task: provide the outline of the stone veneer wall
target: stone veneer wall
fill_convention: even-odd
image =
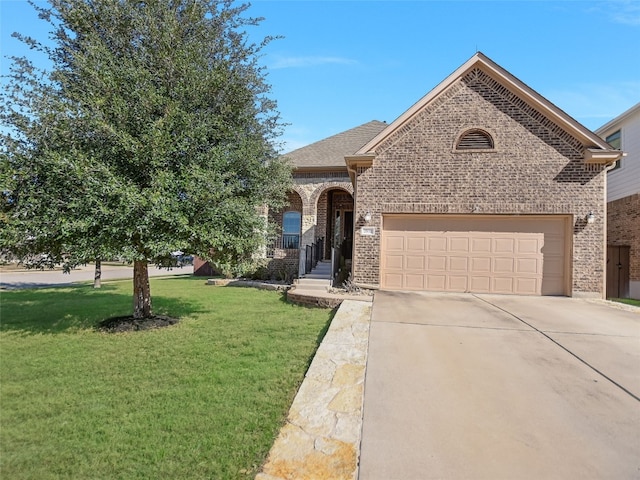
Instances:
[[[363,237],[356,233],[355,243],[354,278],[360,284],[378,286],[380,276],[380,242],[382,215],[386,213],[508,214],[572,214],[574,223],[572,261],[572,293],[602,294],[604,282],[604,217],[597,215],[593,224],[587,224],[584,217],[590,212],[604,212],[604,167],[585,165],[582,159],[583,145],[499,84],[479,70],[474,70],[463,79],[452,85],[378,147],[372,167],[358,169],[355,213],[356,231],[363,225],[361,217],[368,210],[374,215],[370,226],[376,227],[376,235]],[[492,134],[496,149],[489,151],[455,151],[455,143],[460,134],[470,128],[480,128]]]
[[[325,258],[329,258],[328,253],[330,250],[330,241],[326,238],[327,224],[327,220],[328,194],[325,190],[319,197],[317,202],[316,225],[315,223],[314,233],[315,237],[325,237],[325,241],[324,244],[325,250],[323,254]]]
[[[317,237],[324,236],[326,231],[327,212],[326,211],[326,192],[334,188],[341,189],[353,194],[353,188],[351,183],[345,166],[344,170],[336,169],[335,171],[294,173],[295,190],[300,196],[303,202],[302,233],[301,246],[313,243]]]
[[[346,168],[333,171],[305,172],[294,172],[294,191],[288,194],[288,206],[277,212],[269,212],[269,222],[275,222],[280,232],[282,231],[282,216],[285,211],[298,211],[302,213],[302,218],[300,246],[303,247],[314,242],[316,238],[324,236],[326,231],[327,211],[327,191],[337,188],[352,193],[353,189]],[[280,277],[296,269],[299,263],[299,251],[276,249],[273,256],[267,264],[267,270],[272,277]]]
[[[630,246],[630,278],[631,282],[640,282],[640,192],[608,203],[607,208],[607,244],[618,246]]]

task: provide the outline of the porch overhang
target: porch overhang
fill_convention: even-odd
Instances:
[[[367,153],[364,154],[345,156],[345,160],[351,181],[355,189],[355,180],[357,173],[358,168],[362,167],[367,168],[371,167],[373,165],[373,161],[375,157],[375,153]]]
[[[619,150],[607,150],[595,148],[587,148],[584,152],[584,162],[587,164],[612,164],[627,154]]]

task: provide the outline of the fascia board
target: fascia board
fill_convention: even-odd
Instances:
[[[346,170],[346,166],[314,166],[294,167],[293,172],[306,173],[329,172],[344,171]]]
[[[590,164],[611,164],[623,157],[626,156],[626,153],[619,150],[614,150],[610,149],[606,150],[587,148],[584,152],[585,163]]]

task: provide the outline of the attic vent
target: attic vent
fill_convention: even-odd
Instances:
[[[478,129],[473,129],[465,132],[461,135],[456,145],[456,150],[482,150],[493,149],[494,145],[492,137],[485,131]]]

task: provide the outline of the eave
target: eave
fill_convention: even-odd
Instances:
[[[587,164],[604,164],[602,165],[612,164],[627,154],[619,150],[614,150],[610,149],[606,150],[595,149],[591,148],[586,148],[583,154],[584,156],[584,162]]]
[[[346,170],[346,168],[344,165],[340,166],[308,166],[298,167],[294,166],[294,172],[306,173],[331,172],[338,171],[342,172]]]
[[[360,154],[345,156],[345,160],[351,181],[355,188],[355,178],[357,174],[357,169],[360,167],[368,168],[372,166],[375,154],[371,153],[372,154]]]

